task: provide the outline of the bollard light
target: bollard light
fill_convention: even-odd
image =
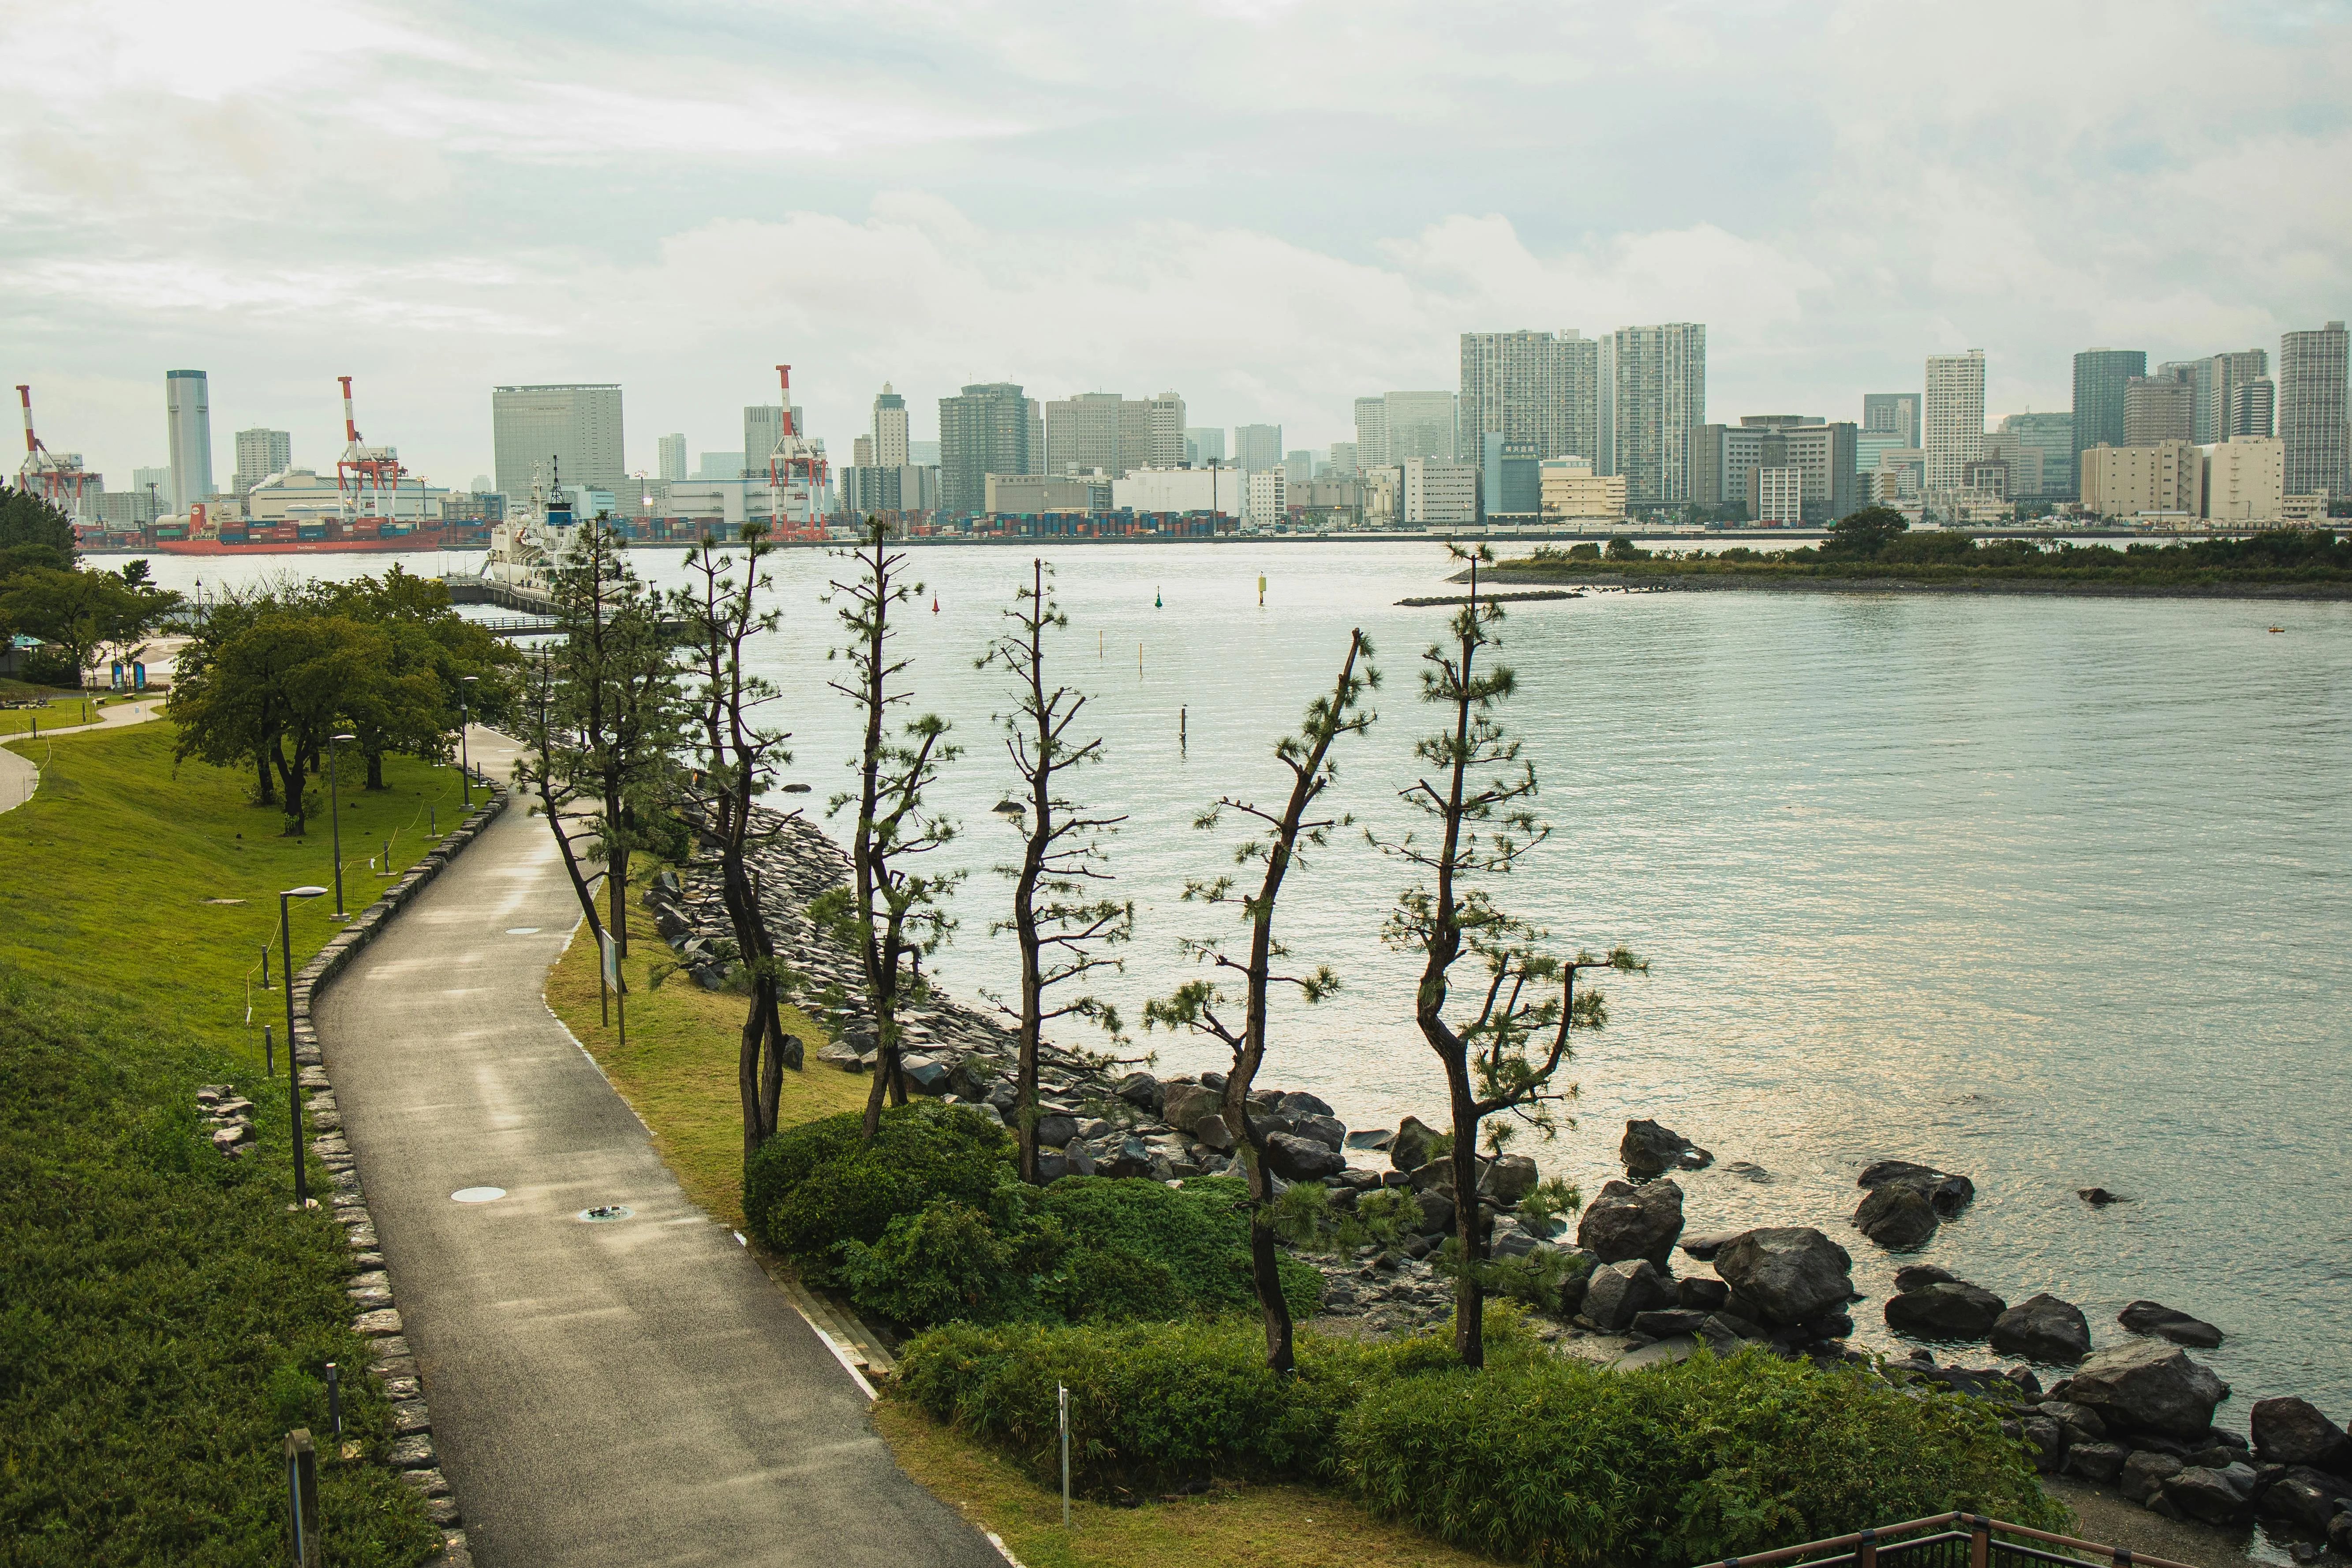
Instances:
[[[293,1167],[296,1206],[307,1206],[307,1178],[303,1152],[299,1056],[295,1021],[289,901],[296,898],[310,899],[326,895],[327,888],[307,885],[280,892],[281,932],[281,963],[289,1037],[289,1077],[293,1152]]]

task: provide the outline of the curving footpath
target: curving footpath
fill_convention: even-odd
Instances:
[[[5,812],[29,800],[38,788],[39,766],[26,754],[9,748],[21,744],[28,749],[56,735],[69,734],[142,722],[162,716],[164,697],[160,692],[153,698],[102,710],[99,719],[89,724],[58,726],[45,730],[38,738],[28,735],[9,736],[0,746],[0,812]]]
[[[544,978],[580,916],[547,827],[518,805],[499,815],[344,968],[315,1005],[316,1026],[400,1308],[401,1330],[423,1375],[439,1464],[464,1509],[466,1547],[484,1568],[726,1563],[1003,1568],[989,1542],[901,1472],[870,1425],[861,1386],[731,1236],[696,1210],[652,1151],[647,1131],[542,1002]],[[472,755],[494,777],[509,771],[513,743],[477,729]],[[618,1222],[583,1221],[582,1211],[618,1204],[634,1212]],[[494,1201],[459,1204],[452,1194],[478,1186],[505,1189]]]

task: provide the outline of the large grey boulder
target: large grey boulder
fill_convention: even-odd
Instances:
[[[2068,1400],[2093,1407],[2110,1426],[2185,1439],[2201,1438],[2210,1427],[2213,1410],[2227,1394],[2227,1387],[2210,1370],[2193,1361],[2182,1350],[2160,1341],[2141,1339],[2106,1349],[2090,1357],[2067,1383]]]
[[[2137,1450],[2130,1453],[2120,1468],[2116,1483],[2118,1492],[2129,1500],[2146,1505],[2162,1495],[2163,1483],[2186,1468],[2179,1458],[2152,1450]]]
[[[1892,1330],[1907,1337],[1972,1342],[1984,1339],[2008,1309],[2002,1299],[1973,1284],[1961,1281],[1937,1282],[1889,1298],[1884,1308],[1885,1320]]]
[[[2115,1481],[2130,1453],[2123,1445],[2111,1442],[2078,1442],[2070,1445],[2064,1468],[2067,1473],[2098,1484],[2107,1484]]]
[[[1164,1085],[1161,1118],[1170,1127],[1184,1131],[1192,1131],[1202,1118],[1218,1116],[1223,1098],[1218,1092],[1196,1082],[1173,1081]]]
[[[1056,1113],[1048,1113],[1039,1117],[1036,1125],[1036,1140],[1041,1148],[1063,1149],[1077,1136],[1078,1125],[1075,1118]]]
[[[1853,1294],[1850,1254],[1813,1227],[1766,1227],[1745,1232],[1722,1248],[1713,1263],[1717,1273],[1731,1288],[1735,1312],[1779,1326],[1795,1326],[1843,1307]]]
[[[1313,1116],[1330,1118],[1335,1114],[1332,1107],[1318,1097],[1306,1091],[1294,1090],[1278,1093],[1276,1097],[1276,1107],[1281,1113],[1296,1118]]]
[[[1647,1179],[1675,1170],[1700,1170],[1712,1163],[1713,1156],[1706,1151],[1696,1147],[1682,1135],[1652,1120],[1628,1120],[1619,1155],[1630,1176]]]
[[[1871,1240],[1892,1251],[1914,1250],[1933,1237],[1938,1226],[1938,1215],[1927,1196],[1916,1186],[1893,1182],[1868,1193],[1858,1206],[1852,1221]]]
[[[1265,1158],[1276,1173],[1290,1181],[1318,1180],[1346,1168],[1345,1157],[1337,1149],[1296,1133],[1276,1132],[1265,1140]]]
[[[1481,1193],[1504,1205],[1515,1205],[1535,1189],[1539,1180],[1539,1171],[1529,1156],[1505,1153],[1487,1163],[1480,1182]]]
[[[2257,1476],[2252,1466],[2236,1461],[2221,1468],[2187,1467],[2162,1483],[2164,1496],[2186,1516],[2215,1525],[2230,1523],[2247,1510],[2252,1504]]]
[[[1684,1226],[1682,1189],[1674,1181],[1662,1179],[1638,1188],[1626,1182],[1612,1181],[1605,1184],[1580,1219],[1577,1245],[1596,1254],[1605,1264],[1646,1258],[1663,1270],[1668,1267],[1673,1247]]]
[[[2262,1495],[2259,1510],[2265,1518],[2282,1521],[2298,1530],[2324,1539],[2335,1516],[2352,1505],[2352,1483],[2308,1466],[2294,1466],[2278,1477]]]
[[[1407,1116],[1395,1133],[1389,1149],[1391,1164],[1397,1171],[1410,1173],[1417,1171],[1428,1163],[1432,1157],[1432,1146],[1438,1136],[1437,1132],[1414,1117]]]
[[[1330,1149],[1339,1150],[1344,1147],[1347,1131],[1344,1125],[1336,1119],[1328,1116],[1309,1114],[1295,1118],[1292,1130],[1297,1135],[1322,1144]]]
[[[1640,1313],[1673,1307],[1675,1292],[1664,1274],[1648,1258],[1607,1262],[1595,1268],[1587,1282],[1580,1311],[1604,1331],[1620,1332],[1627,1330]]]
[[[2251,1430],[2255,1454],[2264,1462],[2292,1466],[2302,1465],[2352,1476],[2352,1439],[2312,1404],[2297,1396],[2280,1396],[2256,1401],[2251,1411]]]
[[[1413,1201],[1418,1210],[1419,1223],[1415,1228],[1418,1234],[1429,1236],[1442,1236],[1450,1233],[1454,1220],[1454,1205],[1449,1193],[1433,1189],[1414,1194]]]
[[[1908,1293],[1936,1283],[1958,1282],[1958,1277],[1948,1270],[1933,1265],[1913,1264],[1898,1268],[1894,1277],[1895,1289],[1899,1293]]]
[[[1906,1161],[1889,1160],[1875,1163],[1863,1171],[1856,1184],[1865,1190],[1875,1190],[1888,1184],[1909,1185],[1929,1200],[1939,1215],[1948,1218],[1973,1199],[1974,1189],[1969,1178]]]
[[[2118,1323],[2133,1332],[2158,1335],[2173,1342],[2200,1348],[2217,1348],[2224,1337],[2216,1326],[2152,1300],[2133,1300],[2118,1315]]]
[[[1157,1078],[1149,1072],[1134,1071],[1120,1078],[1113,1087],[1113,1094],[1120,1100],[1150,1114],[1161,1114],[1164,1092]]]
[[[2044,1363],[2074,1363],[2088,1353],[2091,1342],[2087,1322],[2080,1309],[2044,1291],[2002,1311],[1990,1330],[1990,1345],[1997,1352]]]

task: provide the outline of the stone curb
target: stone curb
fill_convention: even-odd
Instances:
[[[458,1506],[438,1466],[426,1399],[378,1246],[377,1236],[347,1142],[311,1016],[312,1000],[409,902],[509,804],[509,792],[483,782],[489,797],[442,838],[440,845],[391,885],[293,976],[293,1048],[304,1094],[304,1115],[311,1152],[332,1172],[331,1202],[336,1221],[344,1226],[358,1270],[347,1283],[355,1329],[369,1339],[370,1373],[383,1383],[394,1408],[395,1439],[387,1461],[396,1474],[423,1492],[433,1524],[444,1532],[445,1549],[428,1562],[445,1568],[473,1568]]]

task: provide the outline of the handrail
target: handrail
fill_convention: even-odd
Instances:
[[[1889,1538],[1929,1528],[1958,1524],[1969,1532],[1971,1568],[1986,1568],[1993,1532],[2023,1537],[2084,1552],[2095,1553],[2121,1568],[2186,1568],[2189,1565],[2122,1548],[1993,1520],[1986,1516],[1955,1511],[1760,1552],[1726,1558],[1698,1568],[1763,1568],[1818,1556],[1833,1560],[1850,1552],[1858,1568],[1877,1568],[1881,1553],[1899,1544]]]

